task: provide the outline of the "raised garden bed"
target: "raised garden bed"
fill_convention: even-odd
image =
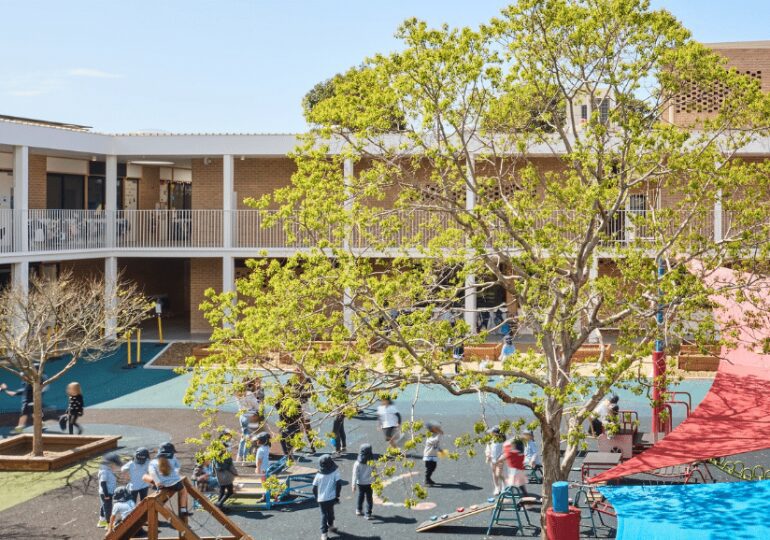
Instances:
[[[43,435],[44,456],[40,457],[31,456],[33,438],[32,434],[22,434],[0,441],[0,470],[9,471],[44,471],[57,470],[72,464],[116,448],[121,436]]]
[[[578,363],[597,362],[602,352],[601,347],[603,347],[603,352],[602,361],[605,362],[611,358],[611,345],[607,344],[606,345],[594,344],[584,344],[573,354],[572,361],[574,363]]]
[[[696,371],[713,372],[718,370],[720,359],[719,355],[720,351],[720,347],[715,345],[702,348],[693,345],[683,344],[680,349],[677,358],[678,368],[685,371]]]
[[[464,360],[487,360],[494,361],[498,359],[502,350],[502,343],[480,343],[478,344],[466,345],[464,348]]]

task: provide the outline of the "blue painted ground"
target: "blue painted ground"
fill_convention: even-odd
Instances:
[[[47,408],[65,409],[67,398],[64,390],[69,382],[78,381],[82,386],[85,404],[88,407],[120,397],[125,398],[133,392],[177,378],[172,370],[128,369],[121,369],[128,362],[125,344],[114,352],[95,362],[80,362],[61,378],[52,383],[44,395],[44,403]],[[20,410],[21,397],[8,397],[3,392],[0,396],[0,413],[15,412]],[[141,350],[142,363],[147,362],[159,353],[164,346],[157,343],[143,343]],[[10,373],[0,370],[0,382],[7,383],[10,389],[16,389],[22,386],[20,380]],[[48,361],[45,374],[51,375],[56,373],[66,364],[67,358]],[[175,396],[171,401],[181,405]]]

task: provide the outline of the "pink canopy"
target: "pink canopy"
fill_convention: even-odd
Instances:
[[[729,349],[723,348],[717,375],[709,392],[693,413],[662,440],[646,451],[611,469],[591,478],[589,482],[601,482],[681,464],[770,448],[770,356],[761,354],[762,344],[770,335],[770,319],[762,304],[770,300],[770,279],[751,283],[751,293],[739,301],[728,294],[716,294],[711,298],[717,305],[715,316],[723,329],[735,342],[735,346]],[[740,280],[746,281],[749,277],[725,268],[721,268],[706,278],[706,282],[716,290],[725,290]]]

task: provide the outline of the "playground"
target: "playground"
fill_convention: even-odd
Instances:
[[[340,539],[419,538],[450,535],[457,538],[485,538],[492,516],[489,499],[493,495],[489,470],[482,457],[461,456],[459,460],[441,460],[434,478],[439,485],[429,488],[427,498],[414,509],[406,509],[402,502],[410,493],[412,479],[422,481],[422,462],[412,472],[400,472],[386,482],[385,500],[377,499],[372,522],[354,514],[354,499],[348,483],[359,444],[371,442],[377,454],[386,447],[372,410],[364,410],[360,416],[347,421],[348,452],[336,460],[345,484],[337,511]],[[126,347],[95,364],[79,365],[68,375],[81,382],[88,403],[83,422],[86,433],[121,435],[119,452],[128,458],[138,446],[155,447],[170,439],[180,451],[183,472],[189,474],[193,467],[193,448],[183,441],[195,433],[200,418],[181,403],[189,375],[178,375],[171,369],[126,368]],[[8,538],[103,538],[104,530],[93,527],[99,515],[95,473],[99,460],[92,460],[85,464],[47,475],[36,473],[0,473],[4,488],[0,504],[0,514]],[[317,510],[315,502],[299,500],[296,504],[278,505],[269,509],[233,504],[228,515],[237,526],[255,538],[275,539],[317,536]],[[429,417],[443,424],[446,442],[469,430],[478,417],[480,406],[477,396],[452,397],[440,389],[423,387],[413,413],[410,409],[414,388],[406,390],[395,403],[405,416]],[[490,422],[523,415],[525,410],[489,399],[482,405]],[[639,424],[649,425],[650,416],[647,398],[622,391],[618,393],[624,409],[640,410]],[[223,534],[227,531],[208,513],[198,510],[189,520],[198,534]],[[691,394],[696,405],[708,393],[712,379],[687,379],[677,389]],[[57,409],[65,405],[59,396],[68,381],[57,381],[45,395],[46,407]],[[462,507],[462,518],[424,532],[415,532],[425,521],[441,522],[441,516],[455,513]],[[517,531],[520,536],[537,537],[538,506],[527,511],[532,526]],[[0,405],[8,420],[3,423],[5,432],[14,421],[15,399],[3,398]],[[145,343],[142,348],[142,364],[148,363],[162,348],[159,344]],[[493,528],[491,537],[509,535],[517,523],[505,522]],[[297,466],[316,469],[318,457],[300,453]],[[610,528],[602,528],[597,518],[597,536],[611,536],[616,525],[614,518],[604,518]],[[577,459],[571,479],[580,483],[584,458]],[[746,463],[767,463],[760,453],[745,458]],[[583,533],[592,535],[590,519],[583,520]],[[225,413],[223,420],[236,428],[234,415]],[[542,486],[529,484],[529,494],[539,494]],[[721,480],[737,480],[715,469]],[[59,432],[53,421],[47,422],[48,430]],[[684,414],[676,412],[674,422],[682,422]],[[589,440],[589,450],[596,450],[596,440]],[[321,427],[321,431],[331,431],[331,425]],[[235,412],[234,403],[225,408]]]

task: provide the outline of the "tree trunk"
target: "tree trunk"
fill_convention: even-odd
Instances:
[[[560,434],[559,429],[555,430],[546,425],[542,427],[543,442],[542,451],[543,474],[542,495],[543,496],[540,521],[541,525],[541,538],[546,540],[546,510],[552,506],[551,487],[554,482],[559,481],[567,480],[566,475],[562,474],[560,463]]]
[[[39,457],[44,455],[43,439],[43,413],[42,390],[43,386],[40,380],[35,380],[33,384],[33,439],[32,452],[34,457]]]

